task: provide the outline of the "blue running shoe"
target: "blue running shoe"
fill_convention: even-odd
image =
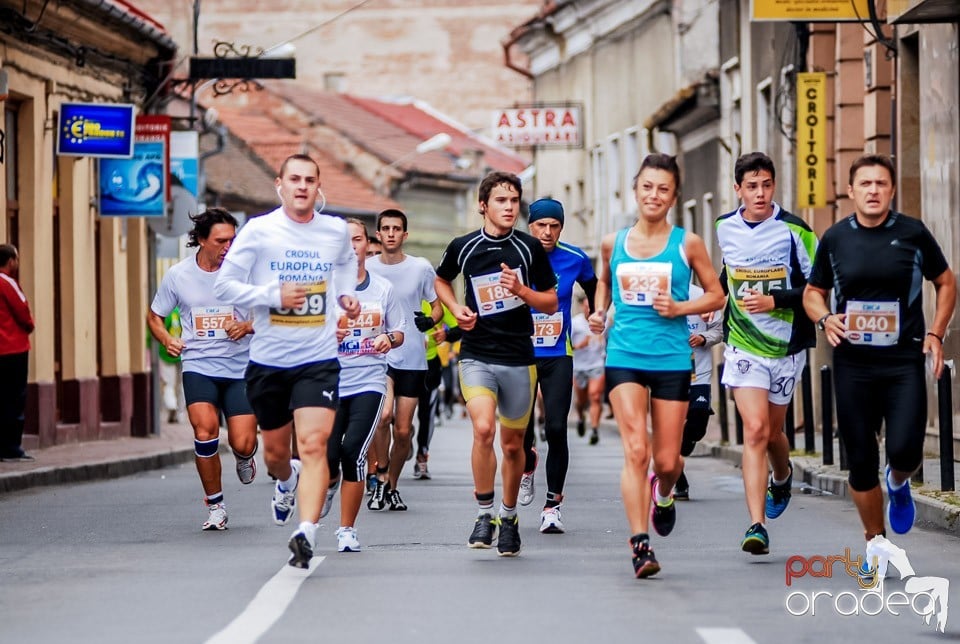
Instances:
[[[780,516],[786,509],[790,502],[793,472],[793,468],[792,463],[788,463],[790,470],[787,480],[782,484],[774,484],[771,476],[766,495],[765,508],[765,516],[770,519],[774,519]]]
[[[890,467],[886,466],[885,477],[889,502],[886,509],[887,519],[892,530],[898,534],[904,534],[910,531],[914,523],[915,517],[915,505],[911,493],[909,479],[897,490],[891,489],[889,482]]]
[[[759,523],[754,523],[746,532],[744,538],[741,543],[741,549],[754,555],[762,555],[769,554],[769,539],[768,534],[763,525]]]

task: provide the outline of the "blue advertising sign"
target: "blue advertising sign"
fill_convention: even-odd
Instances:
[[[130,158],[133,153],[135,132],[134,121],[134,106],[129,104],[105,104],[63,103],[60,108],[57,135],[57,155],[101,157],[106,158]]]
[[[165,168],[166,144],[162,141],[136,142],[132,159],[114,159],[108,158],[100,160],[100,197],[99,210],[101,216],[164,216],[167,175]]]

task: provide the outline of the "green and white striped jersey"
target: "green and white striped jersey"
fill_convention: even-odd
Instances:
[[[723,283],[728,295],[724,318],[724,337],[727,344],[757,356],[775,358],[783,357],[815,345],[815,328],[802,309],[802,293],[810,274],[818,243],[816,235],[804,221],[773,203],[774,215],[761,222],[746,222],[742,216],[742,208],[719,217],[716,222],[717,239],[723,256]],[[770,312],[751,314],[742,308],[743,297],[750,289],[773,296],[776,308]]]

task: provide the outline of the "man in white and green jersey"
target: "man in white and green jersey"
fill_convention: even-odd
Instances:
[[[769,554],[769,541],[764,519],[779,517],[789,504],[793,470],[789,458],[789,445],[783,429],[787,408],[806,362],[806,349],[815,345],[815,329],[802,310],[802,293],[810,274],[818,242],[813,230],[801,219],[785,211],[772,199],[775,187],[775,166],[767,155],[756,152],[739,157],[735,166],[735,189],[742,202],[740,209],[720,217],[716,222],[717,238],[723,257],[723,283],[729,295],[724,315],[725,363],[722,383],[732,390],[743,424],[744,440],[742,466],[746,501],[751,522],[740,547],[754,555]],[[768,485],[768,469],[773,468]]]

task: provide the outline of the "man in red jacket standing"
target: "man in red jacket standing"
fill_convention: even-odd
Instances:
[[[34,324],[26,297],[18,284],[19,258],[16,246],[3,243],[0,247],[0,393],[0,461],[30,461],[35,460],[23,451],[21,445],[24,423],[28,370],[29,334],[34,330]]]

